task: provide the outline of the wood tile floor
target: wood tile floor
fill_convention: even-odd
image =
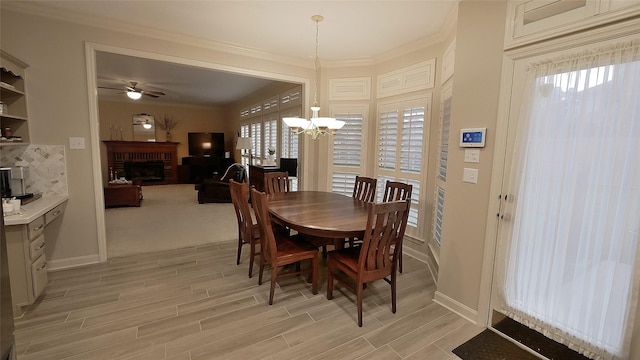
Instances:
[[[480,328],[433,302],[435,286],[425,265],[405,255],[405,272],[398,277],[398,312],[391,314],[389,285],[382,281],[369,285],[365,291],[364,328],[359,328],[356,323],[355,297],[346,290],[334,292],[334,301],[326,300],[326,273],[321,272],[319,293],[314,296],[303,277],[290,278],[278,283],[273,306],[267,305],[269,274],[265,272],[266,283],[257,286],[257,270],[253,278],[248,278],[248,247],[244,246],[242,264],[235,266],[236,244],[232,242],[196,248],[190,248],[112,259],[106,263],[49,273],[50,281],[45,294],[16,321],[16,342],[19,360],[74,359],[170,359],[174,360],[219,359],[263,359],[267,360],[302,359],[365,359],[369,360],[418,359],[458,359],[450,350],[481,332]],[[321,260],[321,268],[326,269],[326,263]]]

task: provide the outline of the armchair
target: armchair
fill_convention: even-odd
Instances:
[[[244,182],[246,175],[245,167],[241,164],[235,163],[228,167],[222,176],[215,175],[211,178],[206,178],[200,183],[195,185],[195,188],[198,192],[198,204],[209,203],[232,203],[229,182],[230,179],[240,183]]]

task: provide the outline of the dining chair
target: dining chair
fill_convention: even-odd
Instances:
[[[265,194],[271,194],[285,192],[290,192],[290,184],[287,172],[268,172],[264,174],[265,178]]]
[[[271,223],[267,205],[266,194],[253,188],[251,190],[251,198],[259,228],[260,236],[262,243],[260,257],[259,286],[262,282],[264,268],[268,263],[271,267],[271,280],[269,300],[269,305],[273,305],[273,300],[277,278],[296,276],[308,272],[308,279],[312,284],[312,293],[315,295],[318,291],[318,251],[317,247],[307,243],[298,235],[292,237],[278,232],[274,232]],[[302,270],[300,263],[306,260],[310,260],[311,264],[310,268],[306,270]],[[296,266],[289,266],[289,272],[280,274],[278,272],[279,268],[291,264],[296,264]]]
[[[375,198],[376,190],[377,179],[366,177],[356,176],[354,184],[353,194],[352,197],[360,201],[367,202],[373,202]],[[356,238],[347,239],[350,247],[355,246]],[[326,253],[326,246],[325,248],[324,248]]]
[[[248,201],[249,191],[249,184],[237,182],[230,178],[229,184],[232,202],[235,210],[238,224],[238,239],[237,260],[236,264],[239,265],[243,245],[250,244],[249,269],[249,277],[252,277],[255,256],[259,254],[256,250],[256,245],[260,245],[260,234],[258,225],[253,223]]]
[[[353,193],[352,197],[360,201],[369,202],[373,202],[375,197],[376,189],[377,179],[369,178],[368,177],[356,176],[354,186]]]
[[[399,233],[403,232],[407,222],[410,199],[389,202],[375,203],[368,203],[368,216],[365,234],[362,245],[354,248],[347,248],[331,251],[328,255],[327,288],[327,299],[333,299],[334,278],[356,295],[358,318],[358,326],[362,327],[362,312],[363,292],[366,284],[374,281],[383,279],[391,285],[391,293],[392,313],[396,313],[396,302],[397,252],[390,250]]]
[[[411,200],[412,190],[412,185],[400,182],[387,181],[385,185],[385,190],[383,198],[383,202],[386,202],[400,200]],[[401,241],[404,236],[404,228],[402,232],[398,234],[398,238],[394,242],[394,251],[398,252],[399,271],[401,274],[403,270],[402,241]]]

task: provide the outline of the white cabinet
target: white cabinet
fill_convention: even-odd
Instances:
[[[47,284],[47,263],[45,253],[45,237],[43,232],[46,225],[58,217],[64,212],[65,202],[53,208],[27,224],[5,226],[9,272],[14,310],[14,316],[21,316],[25,307],[33,303],[41,295]]]
[[[0,138],[0,145],[22,145],[30,143],[29,134],[26,97],[25,82],[25,70],[27,65],[2,50],[0,54],[0,100],[1,104],[0,115],[0,129],[2,129],[2,138]]]
[[[505,38],[505,49],[511,48],[594,27],[630,18],[640,14],[640,1],[635,0],[509,0]]]

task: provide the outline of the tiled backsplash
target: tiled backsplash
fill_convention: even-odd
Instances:
[[[3,146],[0,152],[0,165],[4,166],[29,166],[30,176],[26,183],[26,192],[41,193],[44,195],[64,195],[68,194],[65,149],[65,145],[35,145],[31,144],[26,146]]]

